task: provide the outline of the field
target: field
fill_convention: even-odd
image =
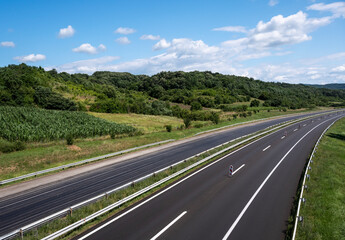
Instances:
[[[133,127],[122,124],[118,124],[94,117],[83,112],[47,110],[35,108],[16,107],[0,106],[0,138],[10,141],[39,142],[65,139],[69,134],[74,138],[83,138],[108,135],[112,134],[116,135],[135,132],[137,130]]]
[[[298,225],[296,240],[305,240],[310,239],[317,240],[322,239],[333,240],[338,240],[345,239],[345,154],[345,119],[343,118],[333,125],[327,132],[321,141],[313,162],[311,165],[312,169],[309,173],[311,179],[307,182],[309,190],[304,192],[303,196],[306,200],[305,206],[302,203],[300,215],[304,217],[303,223]]]
[[[141,130],[145,133],[157,132],[161,131],[165,131],[165,126],[170,125],[175,129],[183,124],[183,120],[175,117],[165,116],[141,115],[143,114],[119,114],[101,113],[89,112],[90,115],[107,120],[112,122],[121,123],[131,126]]]
[[[180,126],[182,120],[164,116],[156,116],[133,114],[97,114],[94,116],[103,117],[111,121],[117,121],[128,124],[134,124],[139,129],[144,131],[145,135],[135,136],[119,136],[112,140],[109,135],[101,137],[96,137],[84,139],[80,138],[74,140],[74,146],[67,146],[65,140],[59,140],[48,142],[38,142],[26,143],[26,149],[22,151],[17,151],[5,154],[0,152],[0,180],[6,179],[41,170],[70,163],[89,158],[155,142],[171,139],[180,139],[193,136],[195,134],[203,131],[248,121],[287,114],[304,112],[307,110],[300,110],[284,112],[276,110],[269,111],[271,112],[263,111],[244,118],[239,117],[230,121],[225,119],[216,125],[206,122],[202,122],[205,126],[198,128],[193,128],[177,130],[174,126]],[[166,132],[164,125],[170,123],[173,127],[172,132]],[[199,122],[192,122],[192,126],[198,123]]]

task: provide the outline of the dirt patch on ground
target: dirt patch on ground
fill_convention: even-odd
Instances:
[[[78,152],[82,150],[79,146],[73,145],[67,147],[69,150],[76,151]]]

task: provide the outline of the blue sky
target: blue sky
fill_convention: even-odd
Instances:
[[[79,72],[91,74],[96,71],[116,71],[150,75],[163,71],[181,71],[207,70],[220,73],[246,76],[267,81],[298,83],[345,83],[345,2],[302,0],[242,0],[156,1],[149,0],[141,1],[88,1],[84,1],[0,0],[0,66],[25,62],[26,64],[73,73]]]

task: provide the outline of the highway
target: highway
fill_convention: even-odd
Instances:
[[[314,145],[325,128],[338,118],[344,117],[344,113],[340,115],[333,115],[322,118],[318,118],[293,125],[258,140],[200,169],[135,205],[121,212],[105,222],[91,229],[77,238],[81,240],[112,239],[206,239],[228,239],[241,240],[260,239],[271,240],[284,239],[288,220],[300,177]],[[227,174],[230,164],[234,166],[235,174],[231,177]]]
[[[0,236],[68,207],[83,201],[146,175],[154,171],[170,165],[203,151],[238,137],[261,130],[278,123],[307,116],[313,114],[306,114],[304,115],[294,116],[262,122],[257,124],[205,135],[198,139],[182,144],[165,149],[161,151],[143,155],[117,164],[82,174],[57,182],[39,187],[10,196],[0,197]]]

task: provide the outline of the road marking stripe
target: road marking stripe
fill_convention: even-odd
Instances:
[[[282,136],[281,139],[284,139],[285,137],[286,136]]]
[[[238,171],[246,165],[244,164],[241,165],[241,166],[234,171],[232,175],[233,175]]]
[[[78,239],[81,240],[85,239],[88,237],[97,232],[103,228],[107,226],[126,215],[145,204],[155,198],[166,192],[185,181],[202,171],[210,167],[224,159],[247,147],[265,138],[278,132],[282,130],[282,129],[270,133],[252,142],[251,142],[240,148],[226,155],[215,161],[214,161],[202,168],[182,179],[169,187],[165,189],[148,199],[142,202],[134,207],[114,218],[97,228],[85,235]]]
[[[271,147],[271,145],[268,146],[261,151],[266,151],[267,149]]]
[[[306,126],[306,124],[302,125],[305,126]]]
[[[298,130],[299,129],[295,129],[294,132]]]
[[[308,134],[321,125],[326,122],[332,120],[330,119],[319,124],[309,131],[295,143],[283,157],[276,165],[262,183],[256,191],[252,196],[241,212],[238,216],[235,221],[225,235],[222,240],[227,240],[231,233],[234,229],[240,220],[255,198],[268,180],[275,171],[287,156],[295,147],[299,142],[305,138]]]
[[[187,213],[187,211],[185,211],[182,213],[170,223],[159,232],[153,237],[149,240],[154,240],[156,239],[162,234],[170,227]]]

